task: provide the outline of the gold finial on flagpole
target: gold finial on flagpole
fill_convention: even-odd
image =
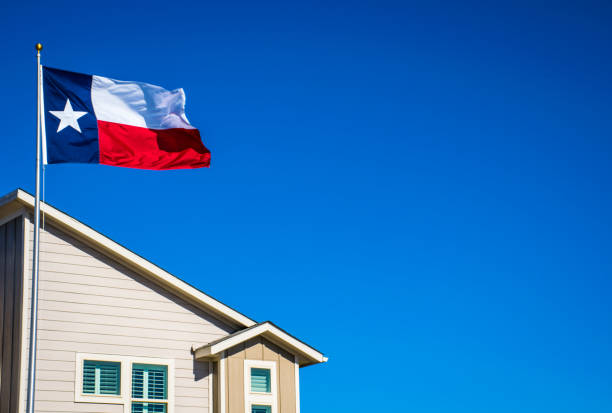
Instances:
[[[35,47],[38,52],[39,52],[43,49],[43,45],[40,43],[36,43]]]

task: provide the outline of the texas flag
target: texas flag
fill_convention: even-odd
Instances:
[[[96,163],[108,165],[155,170],[208,167],[210,162],[210,152],[203,144],[198,130],[189,124],[184,111],[185,95],[182,88],[170,91],[155,85],[137,82],[121,81],[99,76],[76,73],[43,66],[43,160],[44,164],[65,163]]]

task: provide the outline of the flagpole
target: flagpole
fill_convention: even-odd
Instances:
[[[33,256],[32,289],[30,327],[29,354],[28,386],[27,395],[27,413],[34,413],[35,387],[36,357],[37,331],[38,280],[39,278],[39,252],[40,230],[40,176],[41,132],[41,116],[45,115],[41,113],[42,70],[40,63],[40,53],[42,49],[42,44],[38,43],[35,45],[37,52],[37,124],[36,157],[35,222]]]

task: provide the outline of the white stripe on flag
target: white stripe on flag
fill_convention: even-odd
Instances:
[[[139,82],[121,81],[94,75],[92,81],[91,99],[97,120],[153,129],[169,129],[174,128],[195,129],[188,121],[184,113],[185,101],[185,95],[182,89],[170,91],[157,86]]]

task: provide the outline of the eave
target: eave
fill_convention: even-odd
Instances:
[[[206,311],[215,315],[240,329],[253,326],[256,322],[192,286],[107,237],[65,213],[41,201],[41,211],[44,215],[46,222],[72,236],[149,279],[164,288],[174,293]],[[18,189],[0,198],[0,216],[13,216],[26,210],[32,213],[35,207],[35,197],[20,189]]]
[[[219,359],[223,352],[230,349],[255,337],[261,336],[269,340],[282,348],[298,357],[298,362],[301,367],[324,362],[328,360],[322,353],[291,335],[270,322],[266,321],[223,338],[194,349],[194,353],[196,360],[212,360]]]

